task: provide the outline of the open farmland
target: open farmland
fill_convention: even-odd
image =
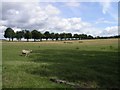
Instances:
[[[114,87],[114,88],[119,86],[118,75],[118,39],[103,39],[101,40],[92,40],[72,41],[51,41],[45,42],[47,41],[39,42],[3,42],[2,44],[3,64],[3,88],[67,88],[74,87],[69,85],[57,83],[50,81],[51,78],[59,79],[60,80],[64,80],[68,82],[73,82],[71,83],[78,84],[82,88],[101,88]],[[33,51],[30,55],[29,57],[20,56],[22,48],[23,49],[32,49]]]

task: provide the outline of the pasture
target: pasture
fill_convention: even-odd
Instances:
[[[70,41],[70,43],[69,43],[65,41],[51,41],[45,42],[47,41],[39,42],[3,42],[2,45],[3,73],[2,79],[3,88],[73,88],[73,86],[57,83],[50,81],[51,78],[59,79],[60,80],[64,80],[68,82],[71,82],[75,84],[79,84],[81,88],[114,88],[119,86],[118,67],[118,62],[119,64],[118,57],[118,39],[105,39],[99,40],[90,40],[74,41]],[[29,57],[25,57],[20,55],[22,49],[29,49],[33,50]]]

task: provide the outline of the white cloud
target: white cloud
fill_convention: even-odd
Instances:
[[[116,24],[116,21],[111,21],[107,20],[104,18],[98,18],[100,19],[96,20],[95,24],[102,24],[100,23],[105,24]]]
[[[53,15],[60,14],[59,8],[58,10],[56,7],[55,7],[49,4],[49,5],[46,6],[45,11],[48,13],[46,14]]]
[[[8,27],[0,25],[0,33],[4,33],[4,30]]]
[[[63,18],[57,17],[53,17],[49,19],[48,20],[49,24],[48,28],[55,32],[72,32],[73,33],[77,31],[80,33],[82,33],[82,29],[85,28],[89,27],[92,25],[89,23],[85,22],[80,19],[82,18]]]
[[[102,36],[111,36],[118,35],[118,26],[112,26],[110,27],[106,27],[101,33]]]
[[[103,35],[115,34],[117,33],[113,30],[117,27],[112,27],[104,29],[106,30],[101,30],[92,26],[92,24],[82,20],[79,16],[79,18],[75,17],[69,18],[63,18],[58,15],[61,14],[61,11],[56,7],[49,3],[45,5],[41,5],[44,3],[32,2],[33,3],[29,2],[16,3],[10,2],[12,3],[4,2],[3,5],[2,16],[3,14],[2,20],[0,20],[1,25],[0,28],[0,32],[2,36],[4,32],[4,30],[8,27],[10,27],[14,29],[16,31],[14,32],[26,29],[30,30],[37,29],[37,30],[42,32],[47,31],[58,33],[65,32],[70,32],[74,34],[77,33],[82,34],[80,33],[89,34],[94,36]],[[102,19],[98,22],[103,22],[103,20],[106,24],[108,22],[103,19]],[[72,2],[71,2],[71,4],[76,4]]]
[[[13,27],[12,30],[13,28],[14,32],[21,31],[23,30],[21,28]]]
[[[111,0],[105,0],[108,2],[100,2],[101,5],[103,9],[102,11],[105,15],[109,10],[111,5]]]
[[[111,26],[113,27],[108,27],[104,29],[108,32],[108,35],[117,35],[118,33],[118,26]]]
[[[14,27],[18,26],[17,27],[25,28],[29,29],[36,28],[38,29],[38,26],[42,28],[42,26],[46,24],[46,20],[49,18],[59,14],[60,13],[59,9],[58,9],[55,7],[49,4],[43,7],[40,3],[36,3],[37,2],[33,3],[3,3],[3,13],[2,11],[3,17],[2,16],[3,21],[1,22],[4,22],[4,25]],[[5,23],[6,22],[8,23]]]
[[[97,28],[93,27],[85,28],[81,31],[84,33],[87,33],[94,36],[113,36],[118,35],[118,26],[110,26],[112,27],[107,27],[104,29]]]
[[[112,0],[105,0],[105,2],[100,2],[101,7],[102,5],[102,10],[103,14],[107,14],[108,13],[111,17],[117,21],[118,21],[118,13],[117,15],[118,11],[115,7],[115,10],[114,7],[110,4],[114,1]],[[117,2],[116,4],[118,4]]]
[[[0,25],[0,39],[3,39],[4,37],[4,31],[7,27]]]

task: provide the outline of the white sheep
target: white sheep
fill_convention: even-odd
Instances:
[[[31,50],[22,50],[22,54],[25,54],[25,58],[27,56],[29,56],[29,54],[33,51]]]

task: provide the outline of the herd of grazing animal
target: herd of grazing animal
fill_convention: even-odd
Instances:
[[[24,50],[26,49],[22,50],[22,55],[25,55],[25,57],[29,56],[30,53],[32,53],[32,50]]]

